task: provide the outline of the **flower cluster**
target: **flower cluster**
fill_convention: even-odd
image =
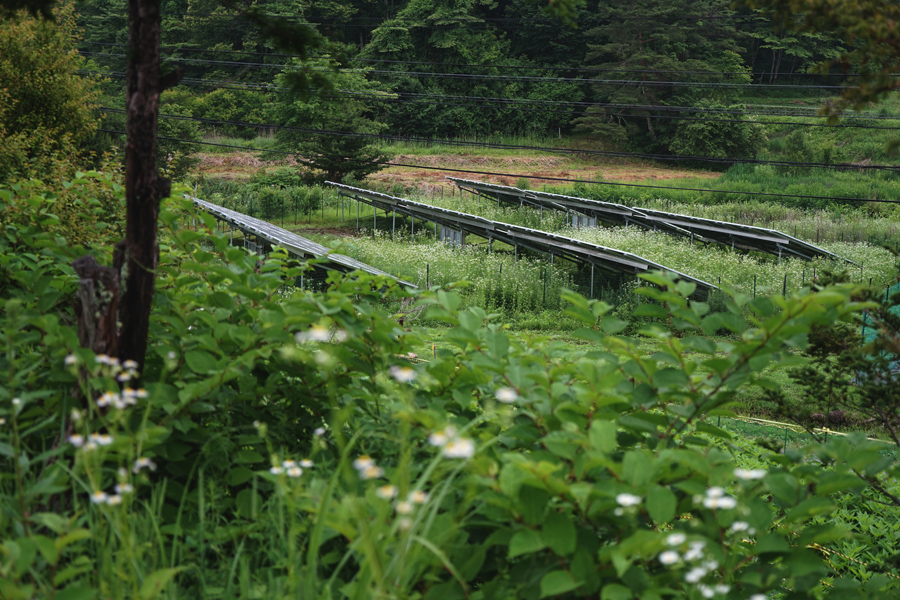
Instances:
[[[757,480],[766,477],[767,471],[763,469],[748,469],[736,468],[734,472],[735,477],[742,480]]]
[[[466,459],[472,457],[475,452],[475,444],[473,440],[468,438],[459,437],[456,427],[448,426],[442,430],[431,434],[428,439],[431,445],[442,448],[442,455],[447,458],[461,458]]]
[[[134,463],[132,467],[132,472],[136,474],[145,468],[151,471],[156,471],[157,466],[150,458],[140,457]]]
[[[120,393],[107,391],[97,399],[96,403],[98,407],[104,408],[112,406],[113,408],[121,410],[136,404],[137,399],[142,399],[148,396],[147,391],[142,388],[137,390],[127,387]]]
[[[140,376],[138,362],[131,360],[126,360],[120,363],[119,359],[103,354],[95,356],[96,363],[100,364],[105,375],[115,377],[118,382],[126,382],[131,380]],[[79,359],[75,354],[71,354],[66,357],[65,362],[66,366],[74,366],[79,363]]]
[[[314,466],[314,463],[308,459],[304,459],[298,462],[293,460],[285,460],[279,465],[274,465],[269,469],[270,473],[277,475],[284,473],[289,477],[296,478],[302,476],[304,468],[310,468]]]
[[[74,434],[68,437],[68,441],[76,448],[84,448],[85,451],[91,451],[100,446],[108,446],[112,444],[115,438],[108,434],[99,434],[93,433],[86,438],[79,434]]]
[[[295,334],[295,338],[298,343],[303,343],[308,341],[323,342],[327,342],[331,340],[332,336],[328,328],[320,325],[315,325],[303,332],[298,332]]]
[[[354,460],[353,465],[357,471],[361,479],[366,480],[379,478],[383,476],[384,472],[382,468],[378,467],[373,459],[367,455],[363,455]]]
[[[705,497],[695,496],[695,502],[702,503],[704,507],[711,509],[720,509],[727,510],[734,509],[737,504],[736,498],[726,495],[721,487],[712,487],[707,490]]]

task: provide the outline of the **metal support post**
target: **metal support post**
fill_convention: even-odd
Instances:
[[[595,268],[593,263],[591,263],[591,269],[590,290],[590,298],[593,299],[594,297],[594,270]]]

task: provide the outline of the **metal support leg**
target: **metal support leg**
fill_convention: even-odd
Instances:
[[[592,262],[591,267],[590,292],[590,298],[593,299],[594,295],[594,270],[595,268]]]

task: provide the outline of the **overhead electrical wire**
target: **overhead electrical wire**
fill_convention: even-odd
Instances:
[[[725,159],[701,156],[676,156],[660,154],[638,153],[534,146],[458,140],[453,140],[367,133],[311,128],[303,128],[270,124],[206,118],[160,113],[159,118],[181,120],[268,130],[281,130],[335,137],[356,137],[389,141],[397,141],[423,143],[438,145],[475,147],[510,150],[533,150],[559,154],[588,155],[618,158],[669,161],[707,162],[717,164],[755,164],[797,168],[818,168],[840,170],[882,170],[900,172],[900,166],[888,165],[857,165],[846,163],[828,163],[729,158]],[[97,109],[110,112],[125,113],[124,109],[101,107]]]
[[[556,71],[581,72],[589,73],[600,72],[620,72],[650,74],[692,74],[715,75],[739,75],[757,77],[861,77],[859,73],[794,73],[772,72],[721,71],[659,70],[647,69],[584,67],[508,65],[459,63],[448,63],[453,67]],[[270,53],[251,51],[239,51],[213,50],[173,46],[160,46],[161,50],[167,52],[183,52],[217,54],[251,55],[276,58],[298,58],[295,54]],[[363,62],[397,64],[441,66],[448,66],[448,64],[430,61],[413,61],[355,57],[348,59],[352,62]],[[82,41],[81,44],[121,47],[125,48],[128,44]],[[328,58],[327,55],[309,57],[312,58]],[[112,56],[123,57],[125,54],[108,54]],[[293,66],[288,63],[280,63],[286,66]],[[86,55],[90,52],[80,51]],[[179,57],[171,60],[181,60]]]
[[[475,174],[489,176],[532,179],[596,185],[702,192],[717,194],[737,194],[751,196],[792,198],[851,202],[900,204],[900,200],[874,199],[847,197],[836,197],[800,194],[761,192],[753,192],[734,190],[716,190],[710,189],[661,186],[645,184],[621,183],[557,177],[503,173],[484,171],[399,163],[388,161],[370,161],[373,164],[449,172]],[[245,150],[256,152],[287,155],[293,156],[298,153],[293,152],[274,150],[262,150],[250,147],[192,140],[162,136],[157,137],[161,140]],[[126,132],[104,129],[98,129],[98,131],[111,134],[126,135]],[[367,161],[355,161],[361,164]]]
[[[340,68],[336,69],[329,69],[325,67],[308,67],[307,70],[317,72],[358,72],[368,74],[397,76],[402,75],[417,78],[423,77],[447,79],[483,79],[509,81],[529,81],[545,83],[557,82],[582,83],[593,85],[637,85],[655,87],[671,86],[676,87],[691,87],[704,86],[722,88],[738,88],[751,87],[755,89],[833,89],[837,90],[854,89],[854,86],[831,85],[767,84],[712,82],[666,81],[618,79],[590,79],[563,77],[548,77],[463,73],[445,73],[433,71],[400,71],[371,69],[361,70]],[[178,62],[189,62],[219,66],[230,66],[243,68],[272,69],[284,68],[284,65],[235,61],[214,61],[201,59],[179,58]],[[99,55],[120,58],[125,58],[126,54],[82,52],[87,56]]]
[[[490,105],[498,110],[545,113],[549,111],[571,115],[583,115],[586,109],[596,108],[621,111],[628,110],[675,112],[686,112],[694,114],[728,114],[752,117],[767,116],[783,116],[803,118],[819,118],[815,115],[782,111],[753,111],[742,109],[606,103],[582,101],[560,101],[417,93],[409,92],[389,92],[381,94],[363,90],[333,90],[321,93],[323,97],[348,97],[377,102],[407,104],[438,104],[444,106],[479,108]],[[263,83],[231,82],[224,80],[206,80],[183,78],[180,84],[192,87],[206,87],[270,93],[288,93],[288,88]],[[845,117],[851,122],[838,124],[818,123],[802,123],[782,121],[760,121],[764,125],[796,125],[816,127],[897,130],[900,126],[880,126],[859,124],[857,120],[900,120],[900,116],[882,115],[852,115]],[[639,117],[643,118],[731,123],[757,122],[740,119],[711,119],[703,117],[645,114],[636,115],[608,112],[603,115],[615,118]],[[86,73],[103,74],[117,78],[125,78],[125,73],[94,70],[81,70]],[[545,106],[549,108],[527,108],[519,105]],[[553,107],[571,107],[570,111]]]

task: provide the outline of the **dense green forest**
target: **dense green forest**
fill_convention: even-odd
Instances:
[[[246,140],[284,126],[276,132],[280,149],[303,152],[328,146],[321,154],[340,155],[352,146],[367,164],[377,155],[372,146],[382,136],[485,139],[498,134],[550,139],[577,132],[586,136],[588,147],[622,149],[646,154],[753,159],[765,138],[746,112],[786,97],[807,99],[807,109],[848,82],[839,65],[823,70],[815,67],[847,50],[841,42],[819,33],[796,33],[774,26],[763,11],[735,10],[727,0],[677,1],[641,0],[622,5],[591,1],[580,6],[572,28],[546,15],[538,4],[524,0],[507,2],[415,0],[408,2],[259,3],[253,5],[288,20],[313,24],[323,40],[303,63],[280,51],[242,18],[215,2],[163,2],[163,50],[167,66],[185,68],[183,84],[168,93],[162,107],[162,135],[185,139],[212,132]],[[85,31],[79,47],[90,63],[85,70],[105,75],[106,129],[116,130],[121,118],[125,52],[125,2],[104,0],[83,8],[77,22]],[[299,103],[291,92],[291,77],[314,79],[319,97],[311,103]]]

